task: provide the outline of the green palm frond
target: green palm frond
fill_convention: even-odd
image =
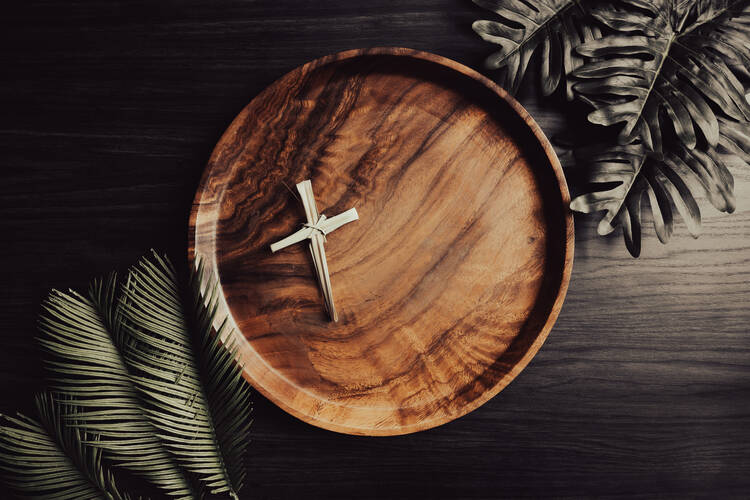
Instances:
[[[644,197],[648,200],[656,233],[661,243],[667,243],[673,231],[674,209],[682,216],[691,235],[697,237],[700,231],[701,215],[696,198],[705,194],[715,209],[730,213],[734,210],[733,179],[728,167],[747,167],[750,163],[750,137],[746,126],[719,118],[722,131],[716,146],[705,151],[685,147],[677,148],[662,155],[654,155],[641,143],[617,146],[598,145],[576,150],[574,169],[582,171],[585,182],[593,186],[593,191],[576,197],[570,204],[573,210],[585,213],[606,211],[597,229],[600,235],[610,234],[617,225],[621,225],[628,250],[636,258],[640,253]]]
[[[112,473],[102,466],[102,448],[87,445],[83,442],[96,439],[67,424],[61,414],[76,411],[65,408],[66,404],[57,403],[48,393],[37,395],[36,404],[39,417],[39,422],[18,414],[18,418],[4,417],[5,422],[0,427],[0,469],[7,484],[20,493],[40,499],[61,500],[93,499],[128,500],[128,496],[119,492]]]
[[[592,59],[571,73],[580,80],[573,88],[583,99],[594,107],[588,117],[592,123],[607,126],[623,124],[618,140],[620,144],[627,144],[639,138],[650,151],[662,152],[665,135],[674,136],[682,146],[691,149],[703,141],[713,148],[719,141],[719,115],[744,123],[750,121],[750,107],[744,97],[744,89],[737,76],[750,73],[750,2],[746,0],[701,0],[685,1],[663,0],[620,0],[614,4],[603,3],[593,10],[593,15],[614,32],[602,38],[586,42],[577,48],[579,54]]]
[[[244,457],[249,438],[250,391],[242,376],[242,371],[235,358],[235,352],[225,320],[214,335],[213,328],[217,321],[218,295],[216,283],[205,283],[203,266],[193,271],[189,286],[191,294],[188,298],[181,295],[175,270],[167,260],[154,253],[148,258],[143,258],[131,271],[124,289],[124,313],[128,320],[125,324],[138,345],[128,352],[127,363],[135,375],[133,379],[148,402],[147,413],[168,448],[182,466],[199,477],[213,493],[227,493],[235,498],[244,481]]]
[[[108,459],[151,482],[170,496],[182,498],[193,498],[197,496],[185,474],[160,440],[145,412],[124,360],[125,353],[135,346],[123,326],[122,306],[118,305],[116,276],[112,273],[107,280],[96,280],[90,285],[88,298],[75,292],[63,293],[54,290],[45,301],[39,323],[40,334],[38,340],[46,356],[44,361],[48,370],[51,391],[76,400],[76,412],[65,416],[83,430],[98,436],[95,446],[102,449]]]
[[[496,20],[479,20],[474,22],[472,27],[484,40],[499,45],[499,49],[488,57],[485,62],[486,69],[502,69],[498,83],[514,94],[518,91],[534,51],[541,48],[541,59],[540,78],[543,94],[551,95],[560,84],[564,82],[567,99],[573,98],[570,80],[566,76],[585,61],[575,50],[577,46],[601,36],[600,29],[588,14],[586,6],[591,0],[473,0],[476,4],[497,14]]]

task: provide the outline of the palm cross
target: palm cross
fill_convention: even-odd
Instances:
[[[309,246],[312,256],[318,280],[323,296],[326,309],[333,321],[338,321],[338,316],[334,304],[332,290],[326,257],[324,243],[327,235],[345,224],[359,219],[356,209],[352,208],[338,215],[328,218],[324,215],[319,215],[317,209],[310,180],[305,180],[295,185],[301,197],[307,220],[302,229],[271,245],[271,251],[275,252],[289,246],[308,239],[310,240]]]

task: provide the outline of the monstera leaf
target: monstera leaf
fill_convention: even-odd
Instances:
[[[600,235],[610,234],[617,225],[621,225],[628,250],[635,258],[640,254],[644,199],[648,200],[656,233],[661,243],[667,243],[673,231],[674,207],[684,220],[691,235],[697,237],[700,231],[701,215],[696,198],[705,195],[714,207],[721,211],[730,213],[734,210],[733,179],[728,167],[737,166],[747,167],[750,162],[750,134],[746,125],[719,118],[721,132],[716,145],[705,152],[682,146],[658,156],[641,143],[611,147],[607,144],[578,149],[575,154],[575,169],[581,170],[586,182],[594,188],[591,192],[576,197],[570,205],[573,210],[586,213],[606,211],[597,229]]]
[[[112,473],[102,465],[102,448],[85,445],[84,440],[95,440],[67,422],[61,415],[75,412],[55,401],[50,394],[44,393],[37,396],[36,403],[39,418],[38,422],[22,415],[15,418],[5,416],[5,421],[0,427],[0,469],[3,473],[9,486],[32,498],[70,500],[80,499],[129,500],[129,496],[120,492],[117,487]]]
[[[585,5],[590,0],[472,0],[479,6],[495,12],[498,16],[495,20],[478,20],[473,23],[473,28],[484,40],[499,45],[499,49],[485,60],[486,68],[503,70],[497,82],[512,93],[517,93],[532,56],[541,46],[541,62],[540,75],[544,95],[550,95],[562,82],[566,82],[566,96],[571,100],[573,96],[570,82],[566,77],[572,70],[583,64],[583,59],[574,50],[580,44],[600,37],[600,30],[588,14]]]
[[[624,123],[619,136],[619,144],[627,144],[639,138],[648,150],[659,152],[663,149],[663,137],[674,135],[684,148],[692,149],[700,142],[714,148],[719,141],[719,115],[746,123],[750,118],[750,107],[744,97],[744,89],[737,76],[750,72],[750,3],[746,0],[695,0],[689,1],[659,0],[621,0],[614,5],[605,3],[592,10],[594,17],[613,31],[608,36],[587,42],[576,49],[582,55],[592,59],[572,72],[580,80],[573,89],[595,108],[588,117],[592,123],[607,126]]]

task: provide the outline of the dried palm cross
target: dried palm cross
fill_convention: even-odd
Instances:
[[[356,209],[352,208],[340,214],[330,218],[318,213],[310,180],[305,180],[296,185],[299,192],[307,220],[302,229],[283,239],[271,245],[271,251],[275,252],[293,244],[309,239],[309,246],[312,256],[318,281],[323,295],[326,310],[333,321],[338,321],[338,315],[335,309],[329,272],[326,257],[324,243],[328,234],[342,226],[359,218]]]

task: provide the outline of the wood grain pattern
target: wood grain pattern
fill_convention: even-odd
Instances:
[[[166,250],[178,265],[185,250],[187,217],[208,156],[227,125],[250,100],[280,76],[311,59],[357,46],[398,45],[434,52],[479,69],[489,47],[470,30],[471,21],[487,16],[469,0],[355,1],[259,0],[148,0],[8,0],[3,10],[0,85],[0,258],[5,264],[0,275],[0,413],[31,410],[32,394],[41,387],[40,358],[33,340],[39,303],[51,287],[84,289],[89,279],[126,266],[151,247]],[[691,239],[680,222],[669,245],[659,244],[649,223],[640,259],[628,256],[619,233],[605,239],[596,235],[596,218],[576,217],[575,263],[567,298],[550,337],[522,374],[497,396],[465,417],[426,432],[374,439],[327,432],[297,420],[256,392],[247,484],[241,499],[277,499],[700,498],[744,499],[750,489],[750,185],[750,172],[735,168],[738,210],[728,217],[703,204],[703,234]],[[527,85],[518,99],[550,137],[573,126],[568,109],[538,96],[534,85]]]
[[[254,99],[231,124],[213,152],[195,199],[189,236],[191,256],[201,255],[214,266],[225,300],[225,310],[244,339],[239,342],[247,379],[267,397],[295,416],[327,429],[356,434],[383,435],[408,433],[440,425],[478,407],[508,384],[539,349],[561,308],[572,264],[573,235],[568,193],[559,163],[547,140],[525,111],[499,88],[470,69],[442,57],[406,49],[383,48],[350,51],[316,60],[284,76]],[[326,250],[340,321],[334,324],[326,316],[306,247],[302,244],[272,255],[268,245],[296,230],[304,220],[291,186],[310,178],[320,210],[332,216],[355,205],[361,219],[329,235]]]

